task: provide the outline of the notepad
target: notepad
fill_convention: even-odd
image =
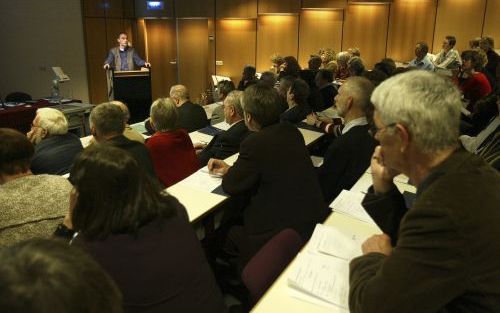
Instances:
[[[220,186],[222,182],[222,178],[214,175],[210,175],[207,168],[203,166],[203,168],[199,170],[180,182],[178,183],[197,190],[211,192]]]
[[[360,192],[355,192],[346,190],[342,190],[342,191],[337,197],[330,205],[333,211],[350,216],[361,221],[375,225],[377,225],[370,216],[365,210],[361,204],[364,197],[364,194]]]
[[[308,251],[314,253],[320,253],[332,256],[349,261],[354,258],[362,255],[361,245],[368,237],[368,236],[357,233],[351,230],[342,230],[329,226],[317,224],[308,244]]]
[[[300,291],[328,302],[344,309],[348,309],[349,275],[349,265],[348,261],[318,254],[313,254],[305,252],[299,254],[290,274],[287,278],[289,286]]]

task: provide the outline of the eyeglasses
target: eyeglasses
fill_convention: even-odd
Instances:
[[[374,138],[378,132],[390,127],[393,127],[397,125],[397,123],[391,123],[387,125],[380,128],[378,128],[373,124],[368,131],[370,135]]]

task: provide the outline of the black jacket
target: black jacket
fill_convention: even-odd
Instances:
[[[194,104],[188,101],[177,108],[178,112],[178,117],[177,126],[184,129],[188,132],[192,132],[205,127],[209,125],[205,111],[200,105]]]

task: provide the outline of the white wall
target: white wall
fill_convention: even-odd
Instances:
[[[88,88],[82,19],[81,4],[80,0],[0,0],[0,97],[4,97],[9,93],[15,91],[23,91],[29,93],[35,99],[50,95],[51,81],[54,77],[51,66],[60,66],[72,80],[61,85],[62,96],[75,98],[88,102]]]

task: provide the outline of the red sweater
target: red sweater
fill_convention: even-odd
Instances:
[[[458,84],[460,89],[464,95],[466,99],[470,100],[470,104],[468,108],[470,110],[472,110],[475,103],[480,99],[492,92],[492,89],[488,80],[486,76],[482,72],[478,72],[467,78],[465,81]]]
[[[180,181],[198,170],[199,164],[192,142],[186,131],[182,129],[166,132],[157,132],[147,140],[146,145],[150,152],[156,173],[163,184],[168,187]]]

